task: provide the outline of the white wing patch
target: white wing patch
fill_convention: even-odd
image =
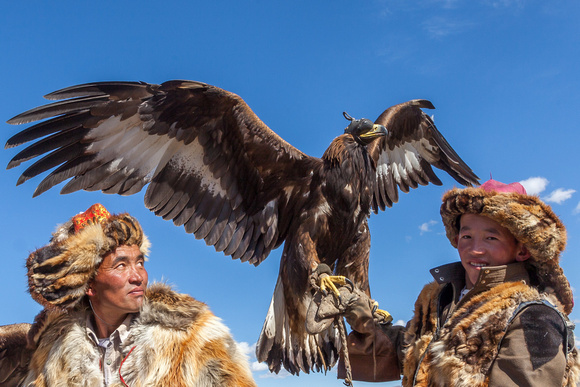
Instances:
[[[400,146],[396,147],[392,150],[385,150],[380,154],[377,167],[377,175],[385,176],[391,174],[397,183],[409,180],[409,171],[421,171],[420,161],[423,159],[430,163],[436,162],[437,147],[430,144],[427,139],[422,139],[404,143]]]
[[[158,174],[170,161],[177,169],[189,171],[201,181],[200,186],[214,196],[227,197],[226,192],[222,189],[218,180],[214,178],[209,168],[203,161],[203,148],[197,139],[185,146],[180,141],[165,135],[152,135],[143,129],[146,123],[142,122],[137,114],[122,121],[119,116],[113,116],[101,122],[99,126],[88,133],[87,138],[93,141],[86,151],[98,153],[98,159],[105,162],[111,162],[108,168],[112,173],[122,169],[127,176],[138,170],[138,176],[151,178]]]
[[[113,116],[102,122],[99,126],[88,133],[87,139],[93,141],[87,148],[87,152],[97,152],[99,161],[112,161],[108,169],[113,172],[124,169],[128,175],[135,171],[139,171],[138,175],[142,177],[148,176],[155,167],[162,167],[166,164],[159,165],[167,151],[173,145],[177,145],[175,140],[170,140],[165,136],[152,136],[143,130],[143,123],[136,115],[122,121],[119,116]]]
[[[227,198],[227,194],[221,187],[219,181],[213,175],[208,166],[203,161],[203,148],[197,139],[196,139],[186,146],[182,146],[173,156],[171,160],[172,164],[179,169],[189,171],[200,180],[200,186],[215,197],[219,196],[223,198]]]

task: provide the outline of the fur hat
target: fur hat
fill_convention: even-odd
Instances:
[[[567,236],[565,227],[549,206],[535,196],[528,195],[522,185],[516,182],[508,185],[491,180],[476,188],[452,189],[444,194],[440,212],[446,231],[447,236],[453,246],[457,248],[457,238],[459,231],[459,220],[462,214],[469,213],[486,216],[508,229],[517,240],[525,245],[531,256],[526,262],[530,268],[535,274],[542,290],[550,287],[554,290],[566,313],[570,313],[573,307],[573,298],[569,283],[559,265],[559,258],[561,253],[565,248]]]
[[[55,308],[68,309],[73,308],[84,296],[89,283],[93,279],[104,256],[111,252],[121,245],[137,245],[144,255],[148,254],[150,244],[136,219],[127,214],[111,215],[101,204],[95,204],[85,212],[77,215],[64,224],[59,226],[52,236],[48,245],[38,249],[29,255],[27,262],[29,291],[34,300],[49,309]]]

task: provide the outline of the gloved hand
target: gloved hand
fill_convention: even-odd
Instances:
[[[378,304],[367,296],[364,292],[356,291],[356,297],[346,309],[344,315],[346,320],[351,327],[352,330],[362,333],[369,333],[374,331],[375,323],[391,323],[392,318],[388,321],[381,319],[382,315],[377,315],[374,313],[377,308]]]
[[[377,303],[371,299],[363,292],[350,283],[337,287],[338,295],[333,292],[323,292],[319,286],[321,279],[332,274],[330,268],[324,264],[320,264],[315,272],[311,275],[311,284],[317,290],[307,312],[306,325],[307,331],[312,334],[318,333],[329,327],[337,316],[343,315],[353,330],[363,333],[373,331],[375,322],[382,324],[390,323],[392,319],[388,313],[377,313]]]
[[[347,321],[353,330],[348,336],[345,345],[349,355],[349,359],[341,356],[337,369],[338,377],[346,381],[356,380],[374,382],[390,381],[399,379],[400,369],[397,352],[399,338],[403,328],[391,326],[392,317],[384,311],[378,312],[378,304],[361,291],[349,281],[340,280],[333,283],[345,283],[336,287],[338,294],[320,288],[321,278],[333,275],[328,265],[320,264],[310,278],[312,288],[316,290],[306,315],[306,330],[311,334],[316,334],[328,328],[335,322],[337,317],[345,317]],[[346,371],[352,369],[352,373]]]

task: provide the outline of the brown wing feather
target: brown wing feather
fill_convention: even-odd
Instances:
[[[284,195],[285,187],[305,183],[296,178],[305,162],[319,162],[294,148],[266,126],[239,96],[216,87],[194,81],[169,81],[159,85],[136,82],[104,82],[79,85],[57,91],[46,96],[53,100],[66,99],[30,110],[9,120],[12,125],[47,119],[17,134],[7,141],[6,147],[13,147],[29,141],[38,140],[15,156],[7,167],[12,168],[25,161],[43,156],[26,169],[19,180],[19,184],[37,175],[50,171],[36,189],[35,196],[66,180],[62,193],[85,190],[128,195],[139,191],[148,184],[145,199],[146,206],[158,215],[173,221],[220,251],[258,265],[286,236],[276,228],[282,218],[292,216],[286,211],[280,211],[279,203],[289,201]],[[302,178],[310,172],[304,169]]]
[[[390,107],[381,114],[375,122],[385,126],[388,132],[387,136],[381,138],[369,146],[369,151],[375,161],[377,168],[377,183],[373,199],[373,210],[377,212],[391,206],[398,201],[398,189],[406,193],[409,189],[430,183],[437,185],[443,184],[433,171],[432,166],[445,171],[461,184],[468,186],[479,184],[479,179],[470,168],[457,154],[438,130],[429,116],[423,112],[421,108],[435,109],[432,103],[426,100],[413,100]]]

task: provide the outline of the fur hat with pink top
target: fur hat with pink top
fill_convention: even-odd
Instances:
[[[469,213],[485,216],[497,222],[502,226],[508,229],[517,240],[525,245],[532,256],[526,262],[529,268],[536,275],[540,290],[552,289],[568,314],[573,310],[573,295],[568,281],[559,264],[560,254],[565,249],[567,237],[565,227],[549,206],[536,196],[528,195],[524,187],[519,183],[505,184],[491,179],[478,187],[461,189],[454,188],[444,194],[440,212],[446,231],[447,236],[453,246],[457,248],[457,238],[459,231],[459,221],[462,214]]]

